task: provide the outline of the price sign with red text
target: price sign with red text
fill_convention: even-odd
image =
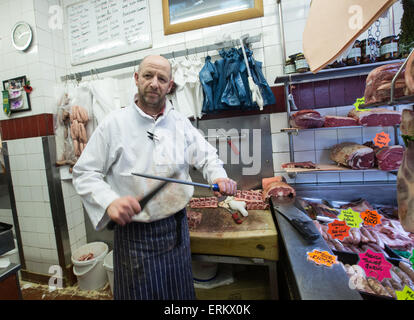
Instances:
[[[373,138],[374,145],[380,147],[378,148],[382,148],[388,146],[391,140],[389,136],[389,134],[382,132],[377,134],[376,135],[374,139]]]
[[[358,265],[363,268],[367,277],[374,277],[381,281],[385,278],[391,278],[390,270],[392,266],[392,264],[386,260],[383,253],[377,253],[372,251],[369,249],[364,253],[359,254],[360,261],[359,259]]]
[[[322,251],[315,249],[311,252],[307,252],[308,257],[308,260],[312,261],[318,265],[324,265],[328,267],[332,267],[332,265],[337,263],[337,256],[333,255],[326,251]]]
[[[338,239],[342,241],[344,238],[349,236],[349,231],[351,228],[347,225],[345,221],[335,220],[334,221],[328,224],[328,232],[331,236],[334,239]]]
[[[382,216],[375,210],[366,210],[360,214],[362,219],[363,219],[365,225],[374,226],[381,224],[381,218]]]

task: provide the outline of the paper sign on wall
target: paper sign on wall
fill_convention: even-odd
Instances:
[[[388,262],[385,258],[383,253],[377,253],[372,251],[369,249],[364,253],[359,253],[359,260],[358,265],[363,268],[367,277],[374,277],[381,281],[385,278],[391,278],[390,270],[392,266],[392,264]]]

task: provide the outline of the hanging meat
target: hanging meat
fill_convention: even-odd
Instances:
[[[414,95],[414,54],[411,54],[411,56],[408,60],[406,66],[405,78],[405,82],[407,87],[407,90],[406,95]]]
[[[306,109],[307,110],[302,110],[295,113],[291,115],[290,120],[290,125],[294,128],[304,129],[313,128],[319,128],[323,126],[325,121],[323,116],[320,115],[320,113],[314,110]]]
[[[71,125],[70,130],[71,136],[73,143],[73,147],[76,158],[80,156],[86,145],[88,139],[86,131],[86,125],[89,120],[88,113],[83,107],[75,105],[76,106],[72,106],[70,116],[70,121]]]
[[[335,145],[331,150],[330,155],[330,159],[339,164],[356,170],[363,169],[369,169],[373,167],[375,163],[375,153],[372,148],[354,143],[349,142],[345,142],[340,144]]]
[[[408,110],[403,110],[401,129],[401,133],[406,143],[406,148],[403,156],[403,160],[398,172],[397,179],[397,189],[398,211],[399,219],[405,231],[414,232],[414,111]]]

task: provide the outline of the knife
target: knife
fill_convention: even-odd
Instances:
[[[158,186],[140,200],[139,203],[142,211],[144,208],[152,198],[168,184],[168,181],[164,181]],[[112,220],[108,223],[107,228],[109,230],[113,230],[116,224],[116,222]],[[175,175],[176,174],[172,175],[175,176]]]
[[[151,179],[155,179],[163,181],[171,182],[172,183],[176,183],[189,185],[201,187],[210,189],[214,191],[220,191],[218,184],[211,184],[213,185],[199,183],[191,182],[188,181],[175,179],[171,178],[156,176],[146,174],[138,173],[130,173],[133,175],[147,178]]]
[[[309,242],[312,242],[318,239],[320,235],[312,221],[306,214],[293,205],[275,205],[274,207],[282,216],[288,220],[291,224],[303,237],[303,238]]]

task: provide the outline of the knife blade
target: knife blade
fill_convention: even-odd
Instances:
[[[176,183],[189,185],[201,187],[210,189],[214,191],[220,191],[218,184],[211,184],[213,185],[199,183],[191,182],[188,181],[171,178],[164,177],[151,175],[140,173],[130,173],[133,175],[151,179],[155,179],[163,181],[167,181],[172,183]]]
[[[140,200],[139,203],[142,211],[144,208],[153,197],[166,186],[169,182],[170,181],[164,181],[161,183],[149,193]],[[108,223],[107,228],[109,230],[113,230],[116,224],[116,222],[112,220]],[[171,176],[175,176],[175,173],[174,175]]]
[[[306,214],[293,205],[285,206],[287,205],[275,205],[274,207],[283,217],[287,219],[292,226],[301,234],[303,238],[309,242],[313,242],[318,239],[320,235],[312,221]]]

